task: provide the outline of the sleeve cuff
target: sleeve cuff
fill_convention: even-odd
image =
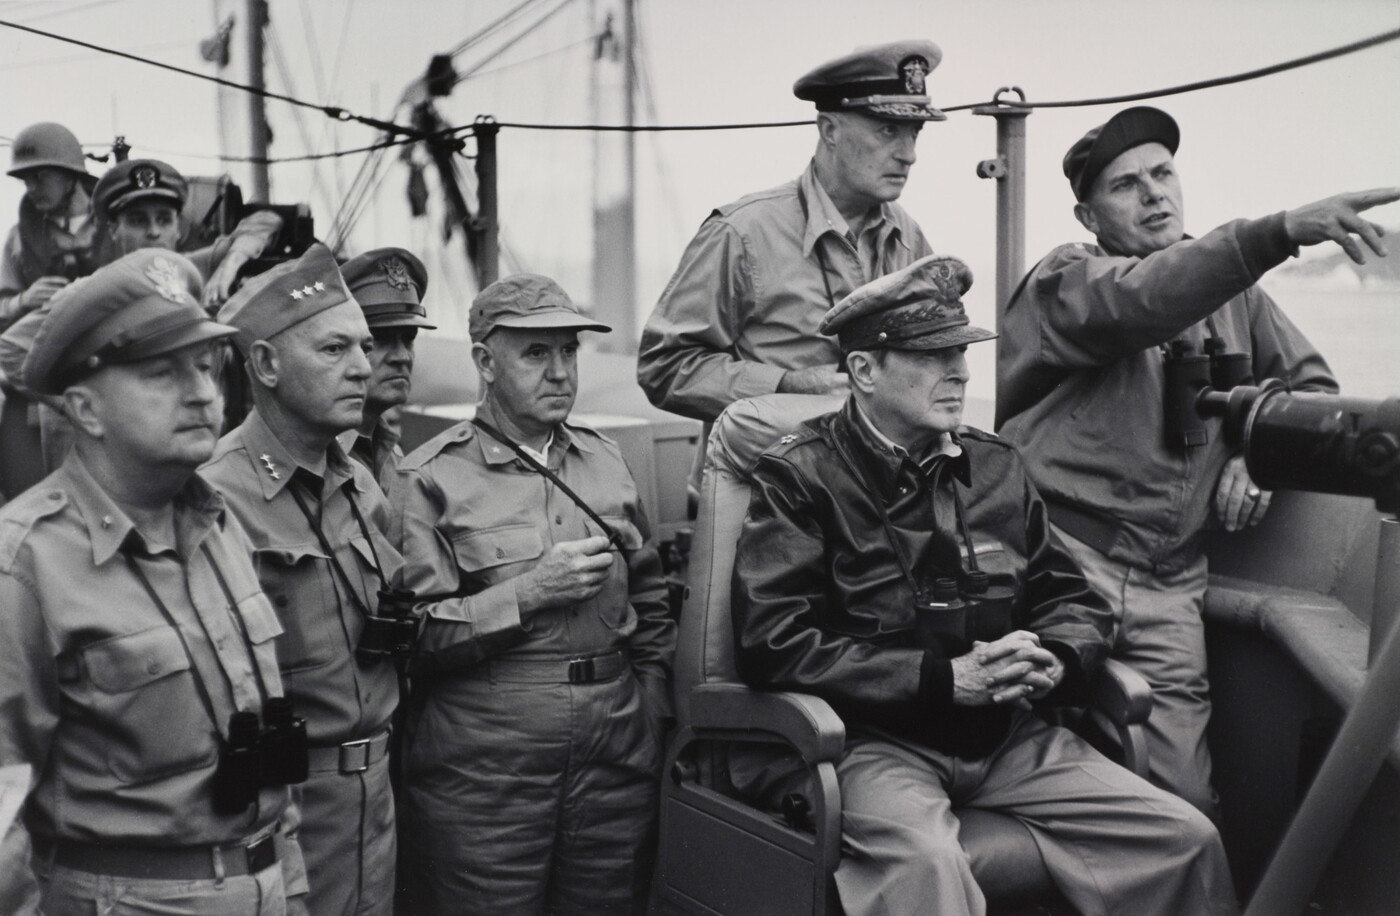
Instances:
[[[1052,641],[1043,641],[1042,646],[1056,656],[1061,662],[1064,668],[1064,673],[1059,684],[1046,695],[1040,702],[1050,705],[1082,705],[1088,699],[1088,683],[1078,653],[1071,647],[1063,643]]]
[[[1284,227],[1285,213],[1281,211],[1263,218],[1244,222],[1239,230],[1238,237],[1242,256],[1249,271],[1256,279],[1283,262],[1296,253],[1296,248],[1291,244]]]
[[[919,700],[924,707],[930,709],[941,709],[951,707],[953,702],[953,684],[951,660],[937,656],[930,651],[925,651],[921,663],[919,687]]]

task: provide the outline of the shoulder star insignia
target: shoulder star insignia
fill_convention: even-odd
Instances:
[[[316,291],[311,285],[305,285],[301,291],[306,295],[312,295]]]
[[[292,289],[290,295],[295,300],[301,300],[304,295],[300,289]]]
[[[325,285],[322,281],[318,281],[314,283],[314,289],[319,292],[325,290]]]
[[[280,480],[281,476],[277,470],[269,454],[264,453],[258,457],[262,461],[269,472],[272,479],[276,480]]]
[[[778,441],[777,445],[785,445],[795,441],[798,438],[796,434],[789,434],[785,435]]]

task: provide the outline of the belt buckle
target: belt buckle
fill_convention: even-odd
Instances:
[[[594,657],[570,660],[568,668],[568,679],[571,684],[591,683],[595,680],[596,668]]]
[[[277,854],[274,835],[270,834],[245,846],[248,874],[255,875],[277,863]]]
[[[369,769],[370,762],[371,738],[364,738],[342,743],[339,747],[339,755],[338,768],[340,773],[345,774],[364,772]],[[360,760],[355,761],[356,751]]]

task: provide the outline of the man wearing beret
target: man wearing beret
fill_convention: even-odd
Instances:
[[[6,912],[71,916],[111,911],[276,916],[285,912],[287,895],[305,892],[300,852],[278,829],[290,801],[286,779],[258,766],[262,734],[286,708],[273,643],[281,628],[255,576],[249,538],[220,495],[194,472],[215,448],[219,419],[214,342],[235,332],[209,320],[199,305],[200,276],[186,258],[164,251],[141,250],[60,291],[22,369],[29,389],[60,398],[75,431],[75,447],[61,467],[0,512],[0,640],[8,655],[0,675],[0,765],[29,764],[34,774],[26,805],[0,846],[0,907]]]
[[[350,291],[361,307],[375,344],[370,354],[371,372],[362,420],[348,449],[349,455],[369,469],[388,496],[396,483],[398,465],[403,458],[398,427],[384,415],[406,403],[411,391],[415,339],[420,329],[434,329],[421,302],[427,287],[427,272],[420,259],[402,248],[383,248],[369,251],[345,263],[340,270]]]
[[[1007,305],[998,352],[996,422],[1000,433],[1020,447],[1056,528],[1094,586],[1106,596],[1116,612],[1114,655],[1138,670],[1153,686],[1154,708],[1146,725],[1153,780],[1213,816],[1217,809],[1204,730],[1210,713],[1202,613],[1207,574],[1202,540],[1212,520],[1229,532],[1259,523],[1270,499],[1250,480],[1237,447],[1224,439],[1219,419],[1185,430],[1169,425],[1165,379],[1174,354],[1241,353],[1253,382],[1277,377],[1294,389],[1336,392],[1337,384],[1325,361],[1255,281],[1301,247],[1335,239],[1357,263],[1365,260],[1354,234],[1381,255],[1380,229],[1358,216],[1365,209],[1400,198],[1400,188],[1345,194],[1260,219],[1232,221],[1197,239],[1184,235],[1183,194],[1173,157],[1181,140],[1177,122],[1157,108],[1137,107],[1120,112],[1075,143],[1064,158],[1064,170],[1077,201],[1073,212],[1098,244],[1063,244],[1034,267]]]
[[[860,50],[818,67],[797,81],[793,94],[816,105],[819,140],[811,163],[798,180],[751,195],[711,212],[688,248],[644,329],[638,359],[638,381],[653,405],[710,423],[734,400],[775,392],[819,394],[847,390],[837,347],[816,331],[824,313],[857,286],[909,264],[932,251],[915,221],[897,204],[915,160],[915,144],[923,123],[946,118],[929,100],[925,79],[941,60],[941,50],[930,41],[904,41]]]
[[[856,290],[826,316],[820,330],[836,338],[850,368],[851,393],[841,410],[809,421],[766,451],[753,469],[753,493],[736,552],[733,603],[740,673],[754,687],[812,693],[828,701],[846,725],[846,742],[837,770],[842,802],[843,852],[834,877],[845,913],[980,914],[986,905],[959,840],[953,805],[997,809],[1025,822],[1060,893],[1082,913],[1199,914],[1234,912],[1234,898],[1222,847],[1213,825],[1192,807],[1099,755],[1080,738],[1035,716],[1031,706],[1083,705],[1088,678],[1105,655],[1112,617],[1048,527],[1043,505],[1014,448],[997,437],[959,425],[969,377],[965,347],[996,335],[969,325],[960,299],[971,283],[970,271],[954,257],[931,256]]]
[[[237,329],[235,341],[252,384],[254,408],[241,426],[224,436],[202,473],[221,492],[252,538],[257,574],[283,626],[276,648],[287,691],[306,720],[310,749],[310,777],[296,793],[301,809],[300,841],[306,857],[311,916],[391,913],[396,840],[387,755],[390,721],[400,696],[394,660],[362,639],[381,611],[380,597],[400,573],[401,557],[386,538],[390,509],[369,471],[346,456],[334,437],[360,424],[370,372],[368,353],[374,343],[361,308],[351,296],[329,250],[317,243],[299,259],[286,262],[250,279],[224,304],[219,319]]]
[[[401,797],[405,875],[414,914],[518,913],[627,914],[643,897],[656,804],[662,738],[670,712],[669,680],[675,637],[659,559],[634,481],[615,442],[569,419],[577,388],[578,333],[611,329],[580,314],[566,293],[548,277],[522,273],[487,286],[473,302],[468,329],[485,394],[474,419],[455,426],[409,454],[401,466],[406,583],[422,596],[441,591],[469,595],[452,603],[424,606]]]

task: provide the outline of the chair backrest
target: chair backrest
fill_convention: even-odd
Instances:
[[[730,607],[731,579],[737,541],[749,503],[749,473],[763,450],[810,418],[839,409],[844,399],[840,396],[774,394],[738,401],[726,409],[712,429],[707,449],[697,517],[694,526],[675,662],[676,710],[682,727],[688,723],[687,695],[692,687],[705,682],[738,682]]]

